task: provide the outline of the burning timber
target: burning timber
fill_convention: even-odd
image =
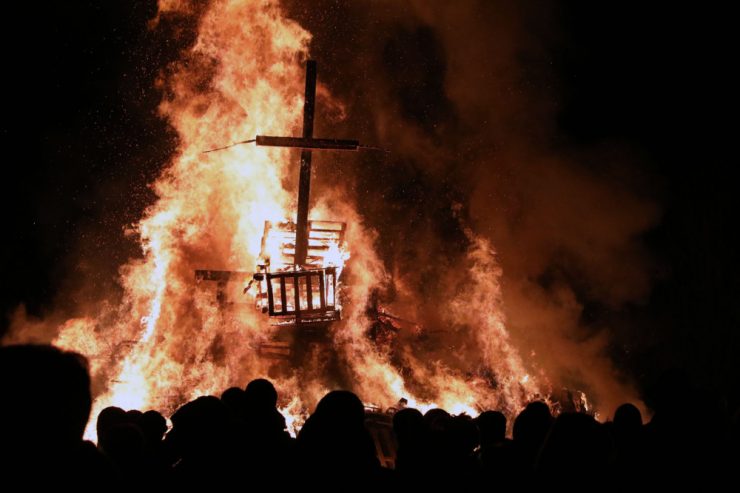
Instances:
[[[302,136],[276,136],[258,135],[251,139],[205,151],[209,153],[244,144],[273,147],[301,149],[296,221],[265,221],[260,252],[255,269],[234,271],[202,269],[195,272],[196,282],[214,283],[217,303],[221,308],[244,303],[253,298],[258,311],[262,313],[276,329],[253,347],[264,359],[287,362],[290,368],[301,367],[317,347],[324,356],[331,354],[328,327],[342,318],[341,292],[341,276],[346,255],[345,239],[347,223],[325,219],[308,219],[313,153],[327,151],[357,151],[363,149],[380,149],[361,145],[359,141],[350,139],[318,138],[313,136],[316,93],[316,62],[309,60],[306,66],[306,77]],[[450,349],[434,347],[431,336],[434,331],[389,313],[380,302],[379,293],[374,291],[365,312],[372,323],[366,334],[378,351],[397,363],[402,372],[407,370],[401,360],[395,360],[400,332],[404,332],[428,353]],[[492,390],[505,386],[505,381],[488,367],[484,365],[461,371],[457,376],[472,386],[481,385]],[[558,408],[592,411],[583,393],[563,389],[562,396],[552,396],[546,399]],[[380,456],[384,456],[389,423],[386,413],[376,412],[374,439]],[[522,392],[529,381],[529,374],[519,379]],[[324,366],[337,362],[323,357]]]

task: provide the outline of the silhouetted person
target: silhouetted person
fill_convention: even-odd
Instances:
[[[540,401],[536,401],[528,404],[525,408],[517,417],[514,422],[513,431],[513,439],[518,448],[526,452],[530,460],[529,465],[533,465],[533,462],[549,431],[552,424],[553,420],[550,410],[546,403]]]
[[[434,408],[427,411],[424,415],[424,420],[431,432],[442,432],[447,428],[447,424],[451,416],[448,412],[443,409],[438,408]]]
[[[449,462],[447,466],[449,476],[459,491],[471,491],[478,486],[480,468],[474,452],[479,443],[478,430],[472,418],[466,415],[453,416],[448,422],[445,432],[447,436],[446,442],[448,447],[447,456]]]
[[[269,433],[282,434],[286,428],[285,419],[277,409],[278,394],[272,383],[264,379],[257,379],[250,382],[247,386],[244,393],[244,403],[247,420],[254,422],[259,422],[259,429],[264,430]]]
[[[0,347],[0,385],[3,403],[0,407],[0,454],[4,471],[3,481],[23,480],[26,487],[52,481],[58,484],[70,485],[90,481],[107,481],[112,472],[105,459],[90,442],[83,442],[82,437],[91,408],[90,380],[85,359],[78,354],[61,350],[52,346],[30,345]]]
[[[536,401],[528,404],[522,412],[516,417],[513,427],[513,452],[512,457],[513,463],[512,474],[519,479],[517,487],[525,490],[531,487],[529,481],[533,478],[533,474],[535,461],[549,431],[553,421],[549,408],[545,402]]]
[[[393,419],[393,430],[398,444],[395,463],[395,469],[398,473],[400,482],[406,487],[413,488],[421,486],[427,486],[427,478],[431,460],[430,439],[428,427],[420,411],[412,408],[404,408],[394,414]]]
[[[274,386],[270,381],[261,378],[253,380],[246,386],[245,391],[246,396],[251,406],[255,406],[270,409],[275,408],[277,404],[278,396],[277,392]]]
[[[179,459],[173,470],[176,486],[186,487],[193,482],[209,481],[224,484],[240,462],[234,451],[233,423],[225,406],[219,399],[213,396],[202,396],[180,407],[171,418],[173,427],[166,439],[174,449]]]
[[[646,472],[646,465],[649,460],[648,456],[645,452],[645,436],[641,413],[636,406],[627,403],[619,406],[615,412],[613,422],[605,424],[611,435],[613,448],[611,480],[615,484],[615,489],[626,490],[642,482]]]
[[[240,421],[243,421],[245,417],[247,405],[246,404],[246,395],[244,390],[238,387],[230,387],[222,393],[221,400],[226,406],[234,418]]]
[[[149,410],[142,415],[139,421],[139,425],[146,439],[147,443],[154,444],[161,442],[162,439],[167,430],[166,419],[157,410]]]
[[[143,412],[139,410],[135,409],[131,410],[126,411],[127,418],[127,422],[134,424],[138,426],[143,415]]]
[[[632,404],[626,403],[618,407],[615,413],[613,421],[615,428],[625,433],[632,434],[638,433],[643,424],[642,420],[642,416],[638,408]]]
[[[475,420],[479,430],[481,448],[485,448],[497,445],[505,441],[506,427],[506,418],[504,414],[498,411],[484,411]]]
[[[323,488],[347,490],[356,489],[368,489],[379,481],[380,467],[376,454],[374,442],[364,426],[364,406],[356,395],[348,391],[332,391],[322,398],[313,414],[308,418],[300,432],[297,441],[299,466],[301,473],[301,482],[305,482],[311,486],[319,486]]]
[[[455,477],[458,473],[458,449],[456,445],[453,429],[453,417],[443,409],[435,408],[427,411],[424,415],[424,420],[429,430],[429,466],[428,477],[434,484],[453,482],[460,483]]]
[[[119,471],[119,477],[128,487],[134,487],[146,478],[147,468],[145,452],[145,438],[139,426],[133,422],[130,421],[113,425],[106,433],[105,453]]]
[[[538,457],[536,466],[538,479],[544,484],[550,484],[565,479],[567,483],[572,478],[577,478],[582,481],[589,483],[606,477],[608,462],[611,450],[609,438],[602,426],[591,416],[581,413],[562,413],[555,420]]]
[[[98,446],[100,450],[107,454],[106,448],[109,448],[109,431],[118,425],[128,423],[128,418],[126,412],[119,407],[114,406],[110,406],[103,409],[97,416],[96,427]]]
[[[250,382],[246,387],[241,397],[237,397],[234,405],[243,407],[242,422],[244,449],[246,456],[246,466],[257,481],[263,480],[268,481],[273,477],[279,476],[288,463],[292,463],[293,441],[286,429],[285,419],[277,408],[278,394],[272,383],[264,379],[257,379]],[[238,395],[234,392],[234,398]]]
[[[125,411],[119,407],[111,406],[102,410],[98,416],[96,426],[98,437],[98,447],[110,460],[117,470],[120,479],[126,487],[133,487],[148,478],[150,472],[147,456],[146,438],[142,429],[141,424],[144,415],[141,411],[135,410]]]
[[[489,484],[508,486],[512,481],[514,461],[513,455],[512,442],[505,437],[507,419],[504,414],[498,411],[485,411],[476,418],[476,423],[478,427],[480,436],[480,448],[478,452],[478,459],[481,465],[483,481]]]
[[[150,410],[143,413],[139,420],[139,427],[144,437],[144,449],[146,468],[146,473],[149,481],[164,481],[169,470],[163,442],[163,437],[167,430],[167,424],[165,419],[157,410]]]

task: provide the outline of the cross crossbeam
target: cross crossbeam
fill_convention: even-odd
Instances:
[[[305,149],[342,150],[357,151],[360,145],[359,140],[339,139],[317,138],[285,137],[267,136],[257,135],[256,138],[256,144],[260,146],[291,147]]]

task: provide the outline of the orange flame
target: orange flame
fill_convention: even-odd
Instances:
[[[200,268],[250,270],[265,256],[261,243],[265,220],[277,224],[293,217],[295,191],[282,186],[297,174],[297,164],[289,151],[244,145],[204,155],[201,151],[260,134],[297,136],[302,116],[303,66],[311,36],[296,23],[284,17],[276,1],[227,0],[212,2],[200,21],[197,41],[178,63],[167,69],[166,94],[160,109],[180,135],[179,152],[154,184],[158,199],[136,226],[142,249],[142,258],[133,259],[120,269],[124,297],[116,310],[103,306],[97,320],[71,320],[62,326],[55,343],[91,356],[94,381],[101,390],[94,404],[93,417],[106,405],[167,411],[199,395],[215,394],[268,372],[268,363],[258,357],[252,347],[275,330],[259,312],[250,310],[223,310],[213,297],[194,288],[193,271]],[[343,283],[352,303],[345,306],[344,319],[332,329],[333,342],[355,383],[353,389],[363,400],[390,407],[403,397],[422,410],[440,406],[454,413],[477,414],[482,407],[516,412],[528,400],[540,394],[540,386],[509,341],[501,309],[500,272],[490,245],[470,231],[467,273],[469,286],[448,302],[449,324],[473,326],[481,360],[498,375],[496,387],[439,361],[427,361],[407,347],[402,356],[409,371],[403,373],[365,337],[370,322],[365,307],[373,288],[388,280],[384,266],[374,248],[376,238],[350,202],[333,197],[331,203],[320,198],[310,214],[314,218],[340,218],[347,223],[344,248],[331,241],[323,263],[341,268],[351,255],[353,268]],[[275,381],[280,393],[292,397],[281,406],[293,434],[299,428],[304,414],[333,384],[314,367]],[[160,1],[161,14],[173,9],[187,10],[186,2]],[[272,259],[280,258],[279,246],[270,239],[264,249]],[[94,439],[93,422],[85,435]]]

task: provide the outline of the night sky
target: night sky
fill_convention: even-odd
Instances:
[[[636,378],[645,392],[669,370],[687,380],[686,391],[719,393],[737,402],[740,377],[738,361],[740,310],[737,300],[740,269],[736,257],[740,244],[735,216],[738,195],[735,180],[736,79],[730,75],[737,58],[732,48],[733,15],[704,6],[646,5],[642,2],[578,2],[548,8],[547,20],[559,34],[548,67],[558,84],[557,131],[572,146],[612,146],[638,156],[643,190],[661,205],[660,222],[640,239],[650,251],[652,288],[647,300],[613,309],[587,305],[584,314],[623,327],[612,348],[615,363]],[[113,285],[117,267],[138,251],[134,242],[124,239],[124,231],[155,198],[147,185],[153,181],[177,145],[174,133],[155,111],[161,95],[153,84],[158,72],[192,40],[173,31],[151,31],[146,25],[156,12],[156,2],[76,2],[30,7],[14,6],[5,12],[6,22],[16,28],[3,30],[2,41],[6,54],[2,80],[5,108],[1,135],[4,153],[2,206],[5,235],[0,256],[2,334],[20,303],[34,316],[43,317],[54,311],[70,310],[76,299]],[[545,3],[530,2],[534,12]]]

